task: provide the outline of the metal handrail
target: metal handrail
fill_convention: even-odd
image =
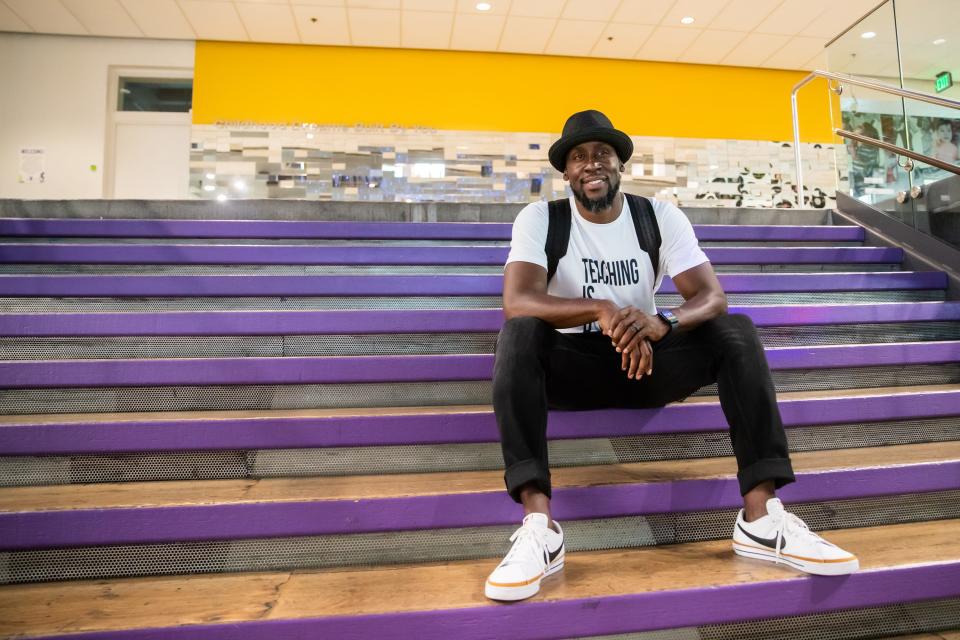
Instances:
[[[836,81],[841,83],[835,91],[840,92],[843,83],[850,84],[901,97],[920,101],[953,109],[960,109],[960,101],[956,101],[902,88],[852,77],[847,75],[817,70],[812,72],[793,87],[791,94],[791,103],[794,139],[794,149],[797,178],[797,205],[803,207],[803,182],[800,152],[800,142],[797,97],[797,92],[804,86],[818,77]],[[935,159],[919,154],[923,159],[919,160],[937,167],[941,166]],[[870,138],[866,138],[861,141],[881,147],[887,143],[877,144],[880,142]],[[890,144],[893,149],[886,149],[898,154],[897,148],[903,151],[910,151]],[[906,153],[901,154],[918,159]]]
[[[834,129],[834,134],[844,138],[850,139],[880,148],[944,170],[952,173],[956,175],[960,175],[960,167],[920,153],[889,143],[874,139],[870,137],[840,129]]]

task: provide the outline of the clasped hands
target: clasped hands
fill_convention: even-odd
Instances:
[[[619,308],[611,302],[602,306],[597,322],[603,334],[611,338],[613,347],[622,355],[622,370],[627,371],[627,378],[639,380],[645,375],[653,374],[653,357],[651,341],[655,342],[663,338],[670,331],[665,323],[657,317],[632,306]]]

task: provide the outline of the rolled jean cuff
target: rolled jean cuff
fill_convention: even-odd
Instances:
[[[527,459],[516,463],[507,468],[504,476],[507,490],[515,502],[520,503],[519,490],[528,483],[534,483],[549,499],[551,495],[550,473],[544,464],[535,459]]]
[[[795,481],[792,465],[788,458],[769,458],[760,460],[743,469],[739,470],[737,474],[741,495],[744,495],[759,484],[768,481],[774,481],[776,489]]]

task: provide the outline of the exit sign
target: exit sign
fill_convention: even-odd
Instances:
[[[936,75],[935,86],[936,92],[940,93],[948,89],[953,85],[951,72],[945,71]]]

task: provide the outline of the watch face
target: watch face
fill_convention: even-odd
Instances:
[[[667,310],[663,310],[657,314],[662,320],[668,324],[671,329],[678,325],[678,320],[675,315],[671,311]]]

